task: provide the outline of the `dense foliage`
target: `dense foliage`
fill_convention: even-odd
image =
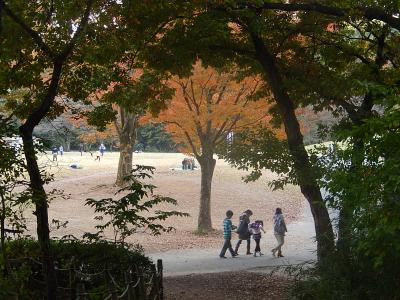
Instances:
[[[166,131],[163,124],[157,124],[150,123],[139,126],[137,134],[137,141],[134,149],[139,151],[150,152],[177,152],[177,146],[172,139],[170,134]]]
[[[297,292],[305,299],[398,299],[400,287],[400,271],[398,267],[400,263],[400,210],[399,199],[400,175],[399,171],[400,163],[400,117],[398,88],[372,86],[372,91],[379,94],[382,113],[367,120],[361,125],[337,132],[338,143],[328,148],[318,150],[320,166],[323,174],[321,185],[329,192],[327,199],[330,206],[340,212],[337,226],[341,229],[345,211],[347,215],[346,228],[338,242],[338,250],[321,269],[316,270],[317,280],[300,284]],[[358,146],[361,140],[363,147]]]
[[[150,271],[150,263],[149,259],[145,257],[140,247],[136,246],[123,246],[113,243],[109,243],[104,241],[94,242],[88,242],[76,240],[61,240],[57,241],[52,241],[51,245],[58,271],[56,272],[57,280],[57,285],[66,289],[59,289],[61,299],[67,298],[69,292],[71,271],[76,271],[78,281],[85,283],[86,290],[89,294],[94,292],[90,299],[97,299],[99,293],[107,291],[108,287],[106,283],[104,270],[108,269],[115,279],[117,284],[123,286],[125,281],[124,274],[130,266],[136,266],[140,269],[143,269],[145,274]],[[21,299],[39,299],[43,298],[44,285],[43,278],[41,274],[40,255],[39,246],[37,241],[29,239],[20,239],[7,243],[7,252],[10,253],[10,257],[12,264],[10,273],[5,277],[3,272],[0,275],[0,299],[7,299],[18,296]],[[101,274],[93,277],[85,274]]]

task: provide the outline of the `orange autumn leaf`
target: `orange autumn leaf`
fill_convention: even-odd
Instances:
[[[239,132],[252,126],[261,125],[271,128],[269,124],[271,117],[268,113],[268,104],[265,98],[255,99],[257,94],[262,86],[262,79],[255,77],[247,77],[239,82],[233,79],[234,73],[221,73],[210,67],[205,68],[198,62],[194,65],[193,74],[190,78],[182,78],[174,77],[171,81],[171,86],[176,89],[175,95],[169,104],[168,109],[160,113],[158,117],[151,120],[158,122],[166,123],[166,129],[172,136],[176,143],[182,145],[181,151],[199,156],[205,151],[215,151],[215,147],[226,140],[231,133]],[[148,115],[147,119],[152,119]]]

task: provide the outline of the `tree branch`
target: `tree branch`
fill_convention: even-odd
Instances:
[[[194,144],[194,143],[190,137],[190,135],[188,133],[178,122],[174,121],[165,121],[165,123],[173,124],[177,126],[177,127],[181,129],[185,136],[188,142],[192,149],[194,155],[195,155],[197,159],[201,157],[200,156]]]
[[[55,96],[56,98],[59,82],[61,75],[63,63],[56,60],[53,65],[53,71],[50,84],[48,88],[47,93],[44,99],[41,103],[38,108],[37,108],[29,115],[24,124],[20,127],[22,132],[32,132],[35,126],[37,126],[39,123],[45,116],[49,110],[54,101]]]
[[[270,9],[274,10],[289,11],[311,11],[318,12],[323,14],[330,15],[338,17],[343,17],[348,16],[349,10],[336,7],[328,6],[316,3],[309,3],[305,4],[301,3],[268,3],[264,2],[260,7],[252,7],[258,10]],[[400,31],[400,19],[386,12],[382,9],[378,7],[358,7],[357,10],[362,13],[362,16],[370,20],[374,20],[374,19],[382,21],[394,28]]]
[[[86,27],[89,17],[92,6],[94,2],[94,0],[88,0],[88,3],[84,13],[81,21],[75,33],[70,41],[65,47],[64,49],[59,56],[60,60],[65,60],[69,55],[75,46],[77,40]]]

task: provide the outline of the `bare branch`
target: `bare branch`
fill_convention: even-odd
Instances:
[[[193,153],[196,157],[196,158],[200,158],[200,156],[188,132],[184,129],[182,125],[175,121],[165,121],[165,123],[169,124],[173,124],[177,126],[177,127],[181,129],[185,136],[188,142],[192,149]]]

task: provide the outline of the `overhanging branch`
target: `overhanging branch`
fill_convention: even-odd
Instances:
[[[273,10],[290,11],[311,11],[333,16],[340,17],[345,17],[349,15],[349,10],[337,7],[328,6],[317,3],[271,3],[265,2],[259,7],[253,7],[259,10],[269,9]],[[364,17],[369,20],[379,20],[384,22],[390,26],[400,31],[400,18],[396,18],[393,14],[388,13],[382,9],[378,7],[358,7],[357,9],[361,14]]]

